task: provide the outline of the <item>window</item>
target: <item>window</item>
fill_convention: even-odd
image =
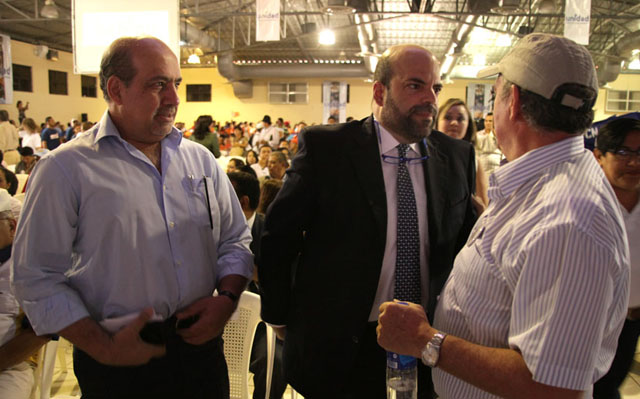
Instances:
[[[66,95],[68,94],[67,85],[67,73],[61,71],[49,70],[49,94],[55,94]]]
[[[31,67],[17,64],[12,64],[13,72],[13,90],[16,91],[32,92],[32,82]]]
[[[612,90],[607,90],[606,107],[606,111],[611,112],[619,112],[640,111],[640,91],[620,90]]]
[[[97,78],[92,76],[85,75],[81,75],[81,93],[82,97],[90,97],[97,98]]]
[[[308,87],[307,83],[269,83],[268,89],[268,98],[270,103],[279,104],[308,104]]]
[[[211,102],[211,84],[187,84],[186,87],[187,102]]]

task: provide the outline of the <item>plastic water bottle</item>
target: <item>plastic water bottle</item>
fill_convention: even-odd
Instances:
[[[387,395],[387,399],[417,399],[417,362],[416,358],[391,352],[387,352],[387,370],[386,375]]]

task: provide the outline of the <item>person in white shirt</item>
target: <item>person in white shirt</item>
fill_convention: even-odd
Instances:
[[[592,59],[587,49],[568,39],[547,34],[534,33],[526,36],[496,65],[479,72],[480,79],[496,74],[494,113],[497,139],[508,161],[491,175],[488,207],[478,220],[462,250],[457,255],[453,269],[439,299],[432,328],[421,306],[386,302],[380,308],[378,343],[387,350],[417,357],[432,368],[435,391],[441,399],[512,398],[591,398],[593,385],[606,372],[614,357],[618,337],[627,313],[629,289],[629,252],[622,215],[614,192],[592,154],[584,148],[582,135],[592,123],[598,84]]]
[[[37,131],[37,126],[32,118],[27,118],[23,120],[22,125],[24,129],[25,134],[22,143],[22,147],[31,147],[35,151],[42,147],[42,141],[40,135]]]
[[[283,133],[283,130],[277,127],[272,125],[270,115],[265,115],[262,120],[263,126],[264,126],[260,133],[258,144],[261,146],[267,144],[273,149],[277,148]]]
[[[610,122],[599,130],[594,153],[614,191],[620,204],[627,232],[627,236],[630,247],[630,291],[628,313],[618,341],[618,346],[614,360],[608,373],[594,385],[594,399],[602,399],[621,398],[618,389],[626,377],[632,365],[640,332],[640,247],[636,244],[640,242],[640,168],[640,120],[626,118],[622,118]]]

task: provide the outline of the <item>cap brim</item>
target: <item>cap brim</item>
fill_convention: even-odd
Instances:
[[[477,73],[477,78],[484,78],[499,74],[500,72],[500,68],[498,64],[485,68],[481,70]]]

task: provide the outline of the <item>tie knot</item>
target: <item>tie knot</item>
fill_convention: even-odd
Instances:
[[[407,152],[409,149],[409,145],[407,144],[400,144],[397,146],[398,150],[399,157],[404,158],[406,158]]]

